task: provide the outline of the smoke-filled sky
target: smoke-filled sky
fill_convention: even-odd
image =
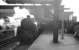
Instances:
[[[79,0],[62,0],[61,6],[62,5],[64,5],[64,8],[69,8],[71,9],[69,10],[74,12],[73,15],[73,16],[77,16],[77,21],[79,21],[79,5],[78,7],[79,3]]]
[[[61,6],[62,5],[64,5],[64,8],[69,8],[71,9],[69,10],[74,12],[73,15],[73,16],[77,16],[77,21],[79,21],[79,5],[78,7],[79,3],[79,0],[62,0]],[[4,4],[8,4],[6,3],[2,0],[0,0],[0,5]]]

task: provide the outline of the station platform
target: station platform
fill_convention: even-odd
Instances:
[[[59,43],[53,43],[52,39],[53,41],[53,34],[48,32],[45,32],[39,36],[35,41],[28,49],[29,50],[79,50],[79,41],[72,36],[74,35],[69,34],[65,34],[64,37],[63,41],[61,38],[61,35],[59,35]],[[16,44],[14,43],[13,43],[9,45],[8,46],[1,49],[2,50],[12,50],[12,47]],[[27,46],[20,46],[20,47],[15,50],[27,50]]]

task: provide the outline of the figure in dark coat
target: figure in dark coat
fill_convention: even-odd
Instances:
[[[28,45],[32,44],[32,43],[34,39],[33,40],[35,33],[36,27],[34,23],[31,21],[30,16],[27,16],[27,18],[23,19],[21,23],[21,26],[17,28],[19,29],[17,30],[18,32],[18,37],[20,40],[20,42],[25,44]]]

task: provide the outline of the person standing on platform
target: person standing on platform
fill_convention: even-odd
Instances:
[[[26,19],[25,17],[21,22],[21,26],[17,28],[17,36],[16,36],[18,40],[19,38],[20,44],[17,46],[26,45],[29,47],[34,41],[35,39],[35,32],[36,28],[35,24],[31,21],[31,19],[29,15],[28,14]]]

